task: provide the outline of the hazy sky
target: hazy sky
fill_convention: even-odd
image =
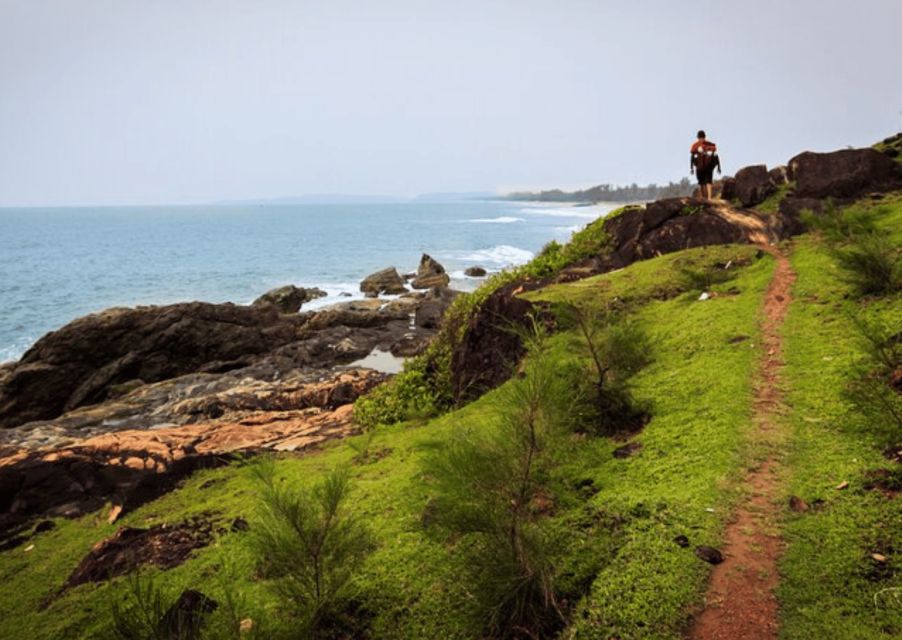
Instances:
[[[718,143],[727,173],[752,162],[781,163],[798,150],[867,145],[902,128],[902,52],[899,45],[902,0],[721,0],[717,2],[533,0],[356,0],[0,0],[0,205],[115,204],[176,203],[326,193],[409,195],[434,191],[483,190],[659,181],[686,176],[689,144],[700,126]]]

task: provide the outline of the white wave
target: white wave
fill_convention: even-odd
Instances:
[[[508,245],[499,245],[489,249],[465,251],[444,252],[441,257],[480,264],[488,264],[498,267],[513,266],[526,263],[535,256],[531,251]]]
[[[596,219],[601,213],[590,208],[586,207],[548,208],[536,208],[528,207],[519,210],[519,213],[536,216],[560,217],[586,219]]]
[[[525,222],[525,219],[523,218],[508,216],[503,216],[495,218],[489,218],[471,219],[467,222],[476,223],[490,223],[507,224],[519,222]]]

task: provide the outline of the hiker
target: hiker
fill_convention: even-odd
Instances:
[[[705,132],[701,129],[697,134],[697,139],[692,145],[690,151],[690,169],[697,177],[701,197],[711,200],[712,196],[712,188],[713,172],[715,167],[720,175],[721,169],[716,144],[707,140]]]

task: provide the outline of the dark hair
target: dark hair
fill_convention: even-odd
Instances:
[[[706,135],[704,130],[699,130],[697,134],[697,138],[702,139],[706,138]]]

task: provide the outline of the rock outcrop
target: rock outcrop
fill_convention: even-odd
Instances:
[[[274,306],[283,313],[294,313],[298,312],[303,304],[310,301],[318,298],[325,297],[327,293],[318,288],[303,288],[290,285],[286,285],[269,291],[256,299],[251,305],[258,306],[269,304]]]
[[[394,267],[390,267],[369,275],[360,283],[360,291],[368,296],[373,297],[383,294],[393,295],[406,293],[408,291],[404,284],[404,280]]]
[[[500,288],[488,297],[469,321],[463,339],[455,348],[452,354],[451,370],[453,378],[453,393],[458,402],[466,401],[477,397],[507,380],[526,351],[516,329],[524,329],[529,321],[530,314],[541,315],[542,310],[517,295],[525,289],[522,284],[514,283]]]
[[[848,199],[864,195],[870,192],[881,192],[902,188],[902,166],[887,155],[872,149],[848,149],[827,153],[804,152],[792,158],[788,165],[789,178],[795,182],[794,196],[802,198],[821,198]]]
[[[112,501],[117,516],[165,493],[194,470],[227,462],[227,455],[239,451],[297,451],[357,432],[350,414],[354,400],[385,380],[387,376],[371,370],[351,370],[318,377],[298,373],[283,380],[247,380],[231,388],[192,376],[186,381],[167,381],[132,391],[123,400],[73,412],[58,419],[3,432],[4,444],[0,451],[0,534],[39,515],[75,517]],[[184,399],[182,392],[193,394]]]
[[[718,244],[741,243],[767,243],[777,238],[769,221],[749,210],[735,209],[719,202],[687,198],[669,198],[651,203],[644,207],[629,207],[618,215],[605,221],[604,230],[609,238],[609,253],[589,260],[588,264],[594,264],[594,272],[600,272],[624,267],[635,261],[690,248]]]
[[[752,207],[762,202],[775,191],[776,187],[765,165],[754,165],[740,169],[735,176],[735,195],[744,207]]]
[[[423,254],[415,277],[410,284],[415,289],[428,289],[448,286],[450,279],[443,266],[427,254]]]
[[[216,372],[239,368],[250,364],[256,356],[298,339],[301,322],[298,318],[281,314],[272,306],[251,307],[193,302],[156,307],[116,308],[80,318],[43,337],[16,363],[6,371],[0,384],[0,427],[10,427],[33,420],[52,418],[65,411],[106,400],[116,385],[132,381],[153,382],[196,371]]]

